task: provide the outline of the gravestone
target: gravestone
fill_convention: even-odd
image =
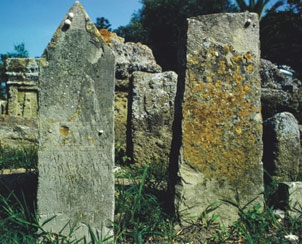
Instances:
[[[137,163],[143,165],[148,162],[155,163],[163,163],[168,166],[172,137],[172,126],[174,118],[174,103],[176,91],[177,75],[175,72],[171,71],[160,73],[150,73],[137,71],[133,73],[132,80],[131,107],[131,131],[132,153],[131,158]]]
[[[113,234],[112,225],[114,213],[114,178],[113,174],[114,156],[114,125],[113,121],[114,77],[114,69],[115,63],[113,53],[107,46],[80,3],[77,0],[62,22],[45,50],[41,59],[39,85],[40,90],[39,99],[39,162],[38,211],[41,223],[45,220],[55,215],[55,219],[47,224],[46,229],[58,232],[70,221],[69,225],[63,233],[67,233],[73,223],[77,222],[79,226],[74,236],[79,237],[88,236],[88,225],[96,232],[104,237]]]
[[[301,149],[300,140],[300,134],[298,122],[294,115],[288,112],[281,112],[283,113],[278,113],[264,121],[263,126],[264,131],[263,135],[264,147],[264,158],[263,156],[264,167],[271,177],[277,182],[286,182],[297,181],[300,173],[300,147]]]
[[[171,173],[172,190],[175,194],[175,207],[183,224],[188,216],[199,216],[211,204],[217,201],[224,200],[240,201],[241,206],[258,197],[250,206],[257,203],[262,204],[263,181],[262,156],[262,120],[260,110],[259,43],[259,26],[258,15],[251,13],[238,13],[234,14],[220,14],[206,15],[188,19],[188,27],[181,55],[181,70],[176,101],[184,101],[177,105],[175,129],[171,156],[171,172],[175,167],[178,171]],[[223,203],[214,213],[220,214],[220,221],[226,225],[233,223],[238,217],[236,208],[229,204]]]

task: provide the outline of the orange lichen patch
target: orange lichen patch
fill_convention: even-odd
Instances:
[[[69,133],[70,129],[68,127],[64,126],[63,125],[60,129],[60,135],[64,137],[68,137],[67,136]]]
[[[219,74],[224,74],[226,70],[226,65],[224,60],[220,60],[219,63],[220,65],[218,71]]]
[[[248,65],[247,69],[249,73],[252,73],[254,68],[252,65]]]
[[[248,51],[244,56],[248,61],[252,61],[253,59],[253,55],[251,55]]]
[[[230,51],[230,47],[226,45],[225,44],[224,49],[226,52],[227,53],[231,52]]]
[[[241,62],[243,59],[243,57],[241,56],[237,56],[233,58],[235,62]]]
[[[99,32],[102,37],[107,44],[110,43],[110,42],[112,38],[113,37],[117,36],[115,35],[117,34],[113,33],[106,29],[98,29]]]
[[[254,58],[249,61],[245,60],[233,50],[231,51],[234,57],[231,63],[226,62],[226,55],[228,50],[224,47],[215,46],[210,56],[215,55],[214,50],[219,53],[216,64],[209,59],[205,60],[200,55],[196,57],[192,57],[188,60],[187,71],[186,89],[183,106],[183,137],[184,159],[191,165],[203,173],[208,179],[225,180],[231,183],[238,184],[238,180],[252,168],[258,165],[257,159],[261,153],[258,149],[257,142],[261,136],[260,122],[253,119],[259,111],[260,101],[260,96],[257,77],[254,74],[254,69],[249,72],[247,67],[254,64]],[[201,63],[204,63],[206,68],[201,68]],[[199,58],[199,62],[195,61]]]

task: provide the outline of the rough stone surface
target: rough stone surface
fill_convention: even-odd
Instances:
[[[302,82],[296,79],[291,79],[280,73],[278,67],[267,60],[262,59],[260,68],[261,80],[261,88],[262,114],[264,120],[271,117],[277,113],[286,112],[291,112],[297,119],[302,124]]]
[[[8,115],[15,116],[20,116],[30,118],[36,118],[38,109],[38,89],[37,85],[39,77],[39,59],[31,58],[14,58],[7,60],[6,70],[6,74],[8,77],[7,83],[8,97]]]
[[[291,217],[298,217],[302,214],[298,213],[302,211],[302,182],[280,182],[278,185],[278,191],[277,193],[279,198],[278,199],[280,203],[282,203],[281,207],[283,210],[287,210]]]
[[[127,133],[128,119],[128,96],[129,96],[128,92],[122,91],[116,91],[115,94],[114,114],[115,116],[114,121],[115,119],[115,142],[119,144],[124,152],[126,152]]]
[[[5,114],[7,114],[7,101],[5,100],[0,100],[0,115]]]
[[[38,128],[36,119],[28,119],[21,117],[15,117],[3,115],[0,118],[0,142],[1,146],[14,148],[18,147],[37,146],[38,144]]]
[[[74,15],[70,26],[63,23],[68,17],[68,13],[45,50],[41,60],[39,86],[40,90],[39,103],[39,149],[38,153],[39,161],[38,165],[39,175],[38,200],[38,209],[41,222],[50,217],[57,215],[56,219],[46,226],[48,230],[52,229],[57,232],[69,221],[73,222],[78,221],[80,228],[75,232],[75,237],[88,236],[88,224],[95,231],[104,236],[113,234],[112,226],[114,211],[114,180],[113,176],[114,154],[114,106],[114,56],[107,46],[78,0],[70,10]]]
[[[133,146],[133,151],[131,156],[135,162],[143,164],[147,162],[156,162],[163,161],[168,165],[172,138],[172,126],[174,118],[174,103],[176,92],[177,76],[176,72],[167,72],[154,74],[143,72],[133,72],[131,103],[131,129],[131,139]]]
[[[279,182],[284,181],[296,181],[297,177],[299,173],[300,151],[301,146],[300,143],[300,134],[297,120],[291,113],[287,112],[282,112],[284,113],[279,113],[268,119],[264,121],[263,126],[264,155],[263,159],[265,168],[273,178]]]
[[[100,33],[106,42],[113,52],[115,57],[116,62],[115,83],[115,141],[120,144],[122,150],[126,151],[127,135],[127,129],[129,126],[130,121],[127,120],[128,114],[128,101],[130,89],[129,85],[131,76],[133,72],[137,71],[141,71],[151,73],[158,73],[162,71],[161,67],[157,64],[154,57],[151,49],[145,45],[141,44],[142,43],[125,42],[124,38],[120,37],[113,33],[105,29],[99,29]]]
[[[250,13],[240,13],[238,14],[218,14],[201,16],[188,19],[188,27],[186,41],[186,51],[182,57],[184,68],[180,75],[176,100],[183,100],[182,107],[182,118],[181,126],[175,124],[176,130],[174,134],[171,157],[171,170],[174,166],[179,168],[175,179],[170,179],[176,183],[175,192],[175,206],[183,223],[187,216],[198,216],[213,202],[223,199],[239,199],[242,205],[259,196],[253,204],[262,204],[263,181],[262,156],[262,121],[260,111],[259,43],[259,24],[257,15]],[[220,214],[220,220],[227,226],[237,219],[237,209],[229,205],[223,204],[215,211]],[[175,114],[180,118],[179,106]],[[175,152],[176,147],[180,147],[179,153]],[[178,159],[178,165],[174,165]],[[247,24],[249,18],[251,23]]]
[[[161,67],[157,64],[154,57],[151,49],[147,46],[140,43],[125,42],[124,38],[119,37],[114,33],[109,32],[108,30],[103,29],[99,31],[113,52],[116,60],[116,86],[121,87],[125,87],[129,86],[129,79],[131,75],[134,71],[140,71],[152,73],[158,73],[162,71]]]

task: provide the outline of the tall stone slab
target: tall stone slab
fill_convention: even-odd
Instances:
[[[258,203],[262,204],[263,181],[262,156],[262,121],[260,109],[259,44],[259,24],[257,15],[250,13],[238,13],[234,14],[217,14],[201,16],[188,19],[188,26],[186,39],[184,42],[186,47],[181,55],[182,69],[180,76],[176,101],[183,101],[177,105],[175,130],[171,156],[171,174],[172,190],[175,194],[175,207],[178,212],[183,224],[188,216],[199,216],[210,204],[223,199],[237,200],[242,205],[257,197],[253,204]],[[237,209],[228,204],[222,204],[216,211],[220,216],[221,222],[228,225],[238,218]],[[172,173],[175,167],[177,172]]]
[[[172,126],[174,118],[174,104],[176,92],[177,78],[177,74],[172,71],[160,73],[149,73],[137,71],[132,74],[132,90],[130,103],[131,117],[131,147],[128,147],[132,153],[130,155],[133,161],[142,165],[147,162],[156,163],[162,162],[168,166],[172,139]]]
[[[78,238],[88,234],[88,225],[104,236],[113,234],[112,226],[114,211],[114,178],[113,174],[114,154],[114,125],[113,121],[114,107],[114,69],[115,63],[112,51],[108,48],[80,3],[77,0],[62,22],[45,50],[41,60],[39,86],[40,90],[39,103],[39,165],[38,210],[41,222],[50,217],[56,215],[55,219],[47,224],[47,230],[60,231],[63,226],[70,221],[70,225],[77,221],[80,227],[74,235]]]

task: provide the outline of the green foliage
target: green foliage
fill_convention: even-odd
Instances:
[[[6,169],[10,169],[10,170],[14,169],[23,168],[27,171],[32,171],[33,169],[36,173],[37,171],[38,157],[38,148],[36,147],[11,148],[0,145],[0,170]]]
[[[108,19],[107,19],[103,17],[99,17],[101,18],[96,18],[97,22],[96,21],[95,26],[99,29],[106,29],[110,31],[111,31],[111,25]]]
[[[125,171],[122,173],[117,175],[121,184],[116,185],[116,204],[115,209],[116,213],[115,226],[115,236],[116,242],[125,241],[129,243],[145,243],[148,241],[156,241],[158,238],[168,240],[173,240],[173,220],[163,210],[158,198],[152,192],[151,188],[146,187],[146,183],[154,180],[154,177],[150,171],[149,164],[146,165],[141,176],[140,175],[141,170],[137,169],[134,171]],[[155,183],[153,186],[158,184]]]
[[[302,51],[302,27],[302,0],[294,1],[288,0],[285,11],[275,11],[274,9],[268,12],[266,16],[264,16],[261,22],[260,29],[260,33],[261,49],[262,57],[271,61],[279,65],[284,64],[291,66],[297,73],[298,78],[302,79],[302,57],[301,59]]]
[[[120,142],[116,142],[115,145],[115,164],[121,166],[127,165],[131,160],[131,158],[127,156],[125,151],[122,147]]]
[[[98,236],[88,225],[90,241],[84,238],[78,239],[73,237],[78,225],[77,220],[73,223],[68,222],[59,232],[46,231],[45,225],[52,223],[54,216],[39,224],[35,208],[27,206],[32,205],[24,195],[18,197],[12,192],[5,196],[0,194],[0,243],[73,244],[79,243],[90,244],[113,243],[214,243],[218,244],[229,243],[251,243],[281,244],[290,243],[283,238],[290,233],[302,237],[302,215],[301,208],[297,208],[298,217],[294,218],[287,215],[283,220],[274,216],[273,208],[266,204],[262,206],[253,204],[256,198],[244,205],[240,204],[238,194],[235,199],[214,202],[207,207],[202,214],[194,219],[189,226],[179,226],[173,213],[168,213],[165,203],[170,200],[166,198],[165,188],[167,181],[167,168],[163,165],[154,163],[149,163],[143,168],[130,164],[126,165],[122,164],[123,170],[116,173],[116,203],[114,224],[115,230],[115,238]],[[221,226],[217,223],[219,216],[214,212],[222,203],[229,204],[238,210],[239,220],[229,227]],[[277,188],[273,183],[271,188],[266,188],[266,197],[270,197]],[[66,234],[62,234],[67,228],[71,231]]]
[[[245,0],[236,0],[236,2],[238,6],[240,11],[243,12],[245,11],[254,12],[258,14],[260,20],[261,20],[263,13],[264,9],[267,5],[269,3],[273,1],[269,0],[249,0],[249,1],[248,5]],[[281,6],[283,5],[283,0],[275,2],[272,8],[276,9]]]
[[[231,4],[229,0],[189,0],[185,1],[181,0],[142,0],[143,7],[139,12],[134,15],[129,25],[125,27],[120,27],[115,31],[121,36],[126,38],[126,41],[142,42],[151,48],[158,63],[162,66],[164,70],[177,70],[177,60],[178,40],[184,33],[186,25],[186,18],[206,14],[224,12],[231,12],[235,11],[235,7]]]
[[[11,193],[6,197],[0,194],[0,243],[33,244],[75,244],[79,243],[84,244],[93,244],[112,243],[111,239],[110,237],[104,238],[100,237],[94,233],[89,225],[88,228],[91,241],[88,242],[85,237],[76,240],[73,236],[78,227],[78,222],[71,223],[69,222],[58,232],[49,231],[45,230],[45,225],[55,219],[55,216],[52,217],[46,220],[42,223],[39,222],[36,212],[34,212],[29,208],[25,199],[24,194],[21,200],[13,193]],[[69,230],[67,234],[62,234],[68,226]]]

